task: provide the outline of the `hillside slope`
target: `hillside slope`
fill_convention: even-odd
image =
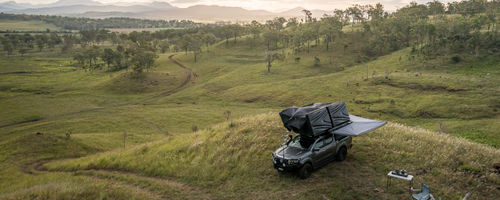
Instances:
[[[343,53],[341,48],[334,48],[330,53],[318,48],[311,49],[310,53],[303,52],[295,55],[288,51],[285,61],[272,63],[271,73],[267,73],[262,48],[250,48],[249,40],[241,40],[227,46],[222,43],[209,52],[200,55],[198,62],[194,62],[192,54],[179,55],[178,59],[190,67],[200,76],[195,84],[167,98],[158,99],[157,104],[163,104],[171,102],[213,102],[236,103],[246,105],[254,105],[274,111],[290,106],[298,106],[316,102],[326,102],[343,101],[347,103],[350,111],[372,118],[378,118],[451,134],[494,146],[499,148],[500,138],[497,131],[500,127],[500,123],[496,123],[500,118],[500,87],[500,57],[496,54],[477,58],[466,55],[459,55],[465,57],[464,61],[457,63],[452,62],[450,57],[442,56],[428,61],[418,57],[413,61],[410,47],[363,63],[355,63],[356,51]],[[314,57],[320,58],[321,62],[320,66],[314,66]],[[293,60],[297,57],[301,58],[299,63]]]
[[[177,181],[190,186],[211,191],[212,198],[277,199],[290,197],[302,199],[317,199],[321,198],[338,199],[399,199],[408,198],[408,194],[405,190],[406,183],[395,181],[388,191],[385,187],[385,173],[392,169],[406,169],[415,176],[415,186],[422,182],[430,186],[433,194],[448,199],[456,199],[471,191],[473,199],[492,199],[500,195],[498,188],[500,181],[500,175],[492,171],[492,163],[500,161],[500,151],[491,147],[447,135],[392,123],[372,133],[354,139],[354,146],[349,153],[346,161],[333,163],[316,171],[310,179],[301,180],[290,174],[279,174],[272,168],[271,152],[278,147],[285,133],[276,114],[262,114],[230,122],[226,122],[205,130],[199,131],[191,135],[166,139],[125,150],[118,150],[77,159],[47,163],[44,168],[51,171],[63,171],[85,173],[122,173],[127,172]],[[183,198],[172,193],[172,197]]]

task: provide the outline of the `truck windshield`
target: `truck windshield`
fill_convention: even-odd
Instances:
[[[304,149],[305,149],[309,148],[310,144],[310,142],[306,141],[301,141],[301,140],[300,136],[296,136],[296,137],[292,139],[288,145],[288,146],[293,147]]]

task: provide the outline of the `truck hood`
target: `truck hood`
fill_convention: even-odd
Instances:
[[[295,159],[299,158],[302,154],[306,152],[306,150],[301,148],[286,146],[282,146],[282,147],[275,151],[275,156],[280,157],[278,158],[283,158],[283,156],[287,159]]]

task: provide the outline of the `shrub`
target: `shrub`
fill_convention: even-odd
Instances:
[[[320,66],[320,61],[319,57],[315,56],[314,59],[314,66]]]
[[[458,63],[462,61],[460,60],[462,60],[460,56],[456,55],[452,57],[451,56],[451,60],[455,63]]]

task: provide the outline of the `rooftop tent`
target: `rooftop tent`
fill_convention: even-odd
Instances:
[[[338,102],[334,103],[315,103],[300,107],[294,107],[288,108],[279,113],[285,127],[290,131],[296,132],[303,137],[312,138],[316,137],[328,131],[335,134],[347,136],[358,136],[374,130],[386,124],[386,122],[367,119],[353,115],[349,115],[346,106],[344,102]]]
[[[300,107],[294,107],[288,108],[279,113],[284,125],[288,130],[293,131],[300,134],[304,137],[314,137],[318,136],[333,127],[340,127],[346,125],[350,120],[348,112],[346,106],[344,102],[338,102],[334,103],[315,103]]]
[[[388,122],[368,119],[360,117],[354,115],[350,115],[350,117],[351,123],[348,124],[338,129],[333,130],[333,133],[338,135],[351,136],[359,136],[366,133],[370,132],[386,124]]]

